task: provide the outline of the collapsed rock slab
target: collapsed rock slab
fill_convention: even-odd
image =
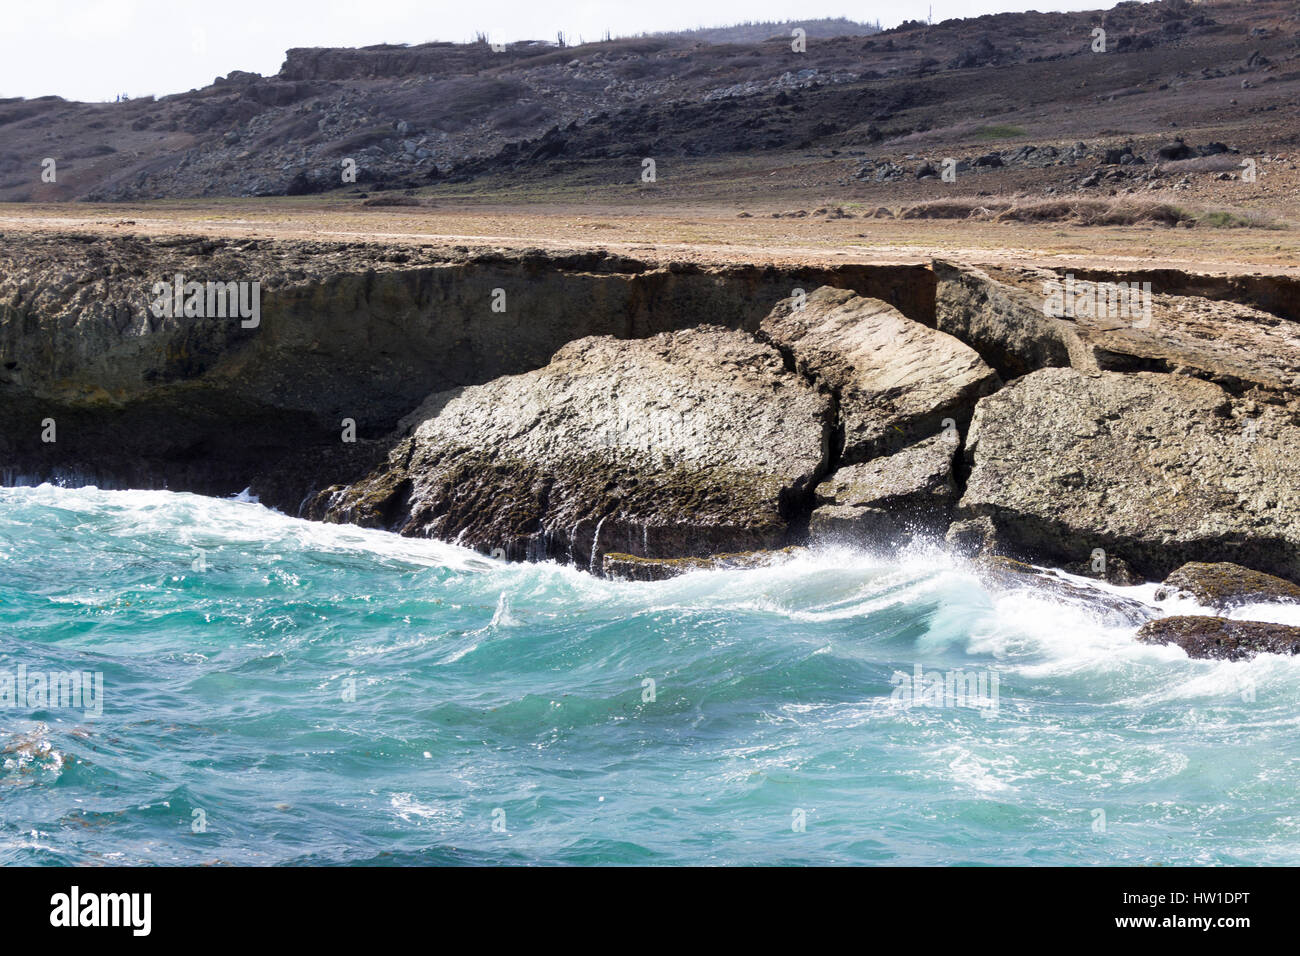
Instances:
[[[1157,600],[1165,600],[1174,595],[1188,595],[1203,605],[1217,609],[1226,609],[1247,604],[1267,601],[1289,603],[1300,603],[1300,586],[1281,578],[1249,569],[1229,562],[1206,563],[1190,562],[1177,569],[1166,578],[1155,596]]]
[[[1150,644],[1175,644],[1193,658],[1237,661],[1250,658],[1260,653],[1291,655],[1300,653],[1300,627],[1265,622],[1241,621],[1219,617],[1197,616],[1172,616],[1149,621],[1138,630],[1137,641]]]
[[[810,520],[810,532],[815,538],[873,542],[899,545],[916,536],[942,536],[959,493],[952,468],[961,441],[955,428],[943,431],[895,454],[840,468],[814,488],[816,506]]]
[[[1171,374],[1102,372],[1086,376],[1072,369],[1046,369],[1022,377],[979,403],[967,438],[968,482],[947,537],[952,543],[975,550],[1023,556],[1042,564],[1086,561],[1096,548],[1123,560],[1149,579],[1159,578],[1188,561],[1229,561],[1289,578],[1300,578],[1300,485],[1294,480],[1300,453],[1300,429],[1283,409],[1235,399],[1221,387],[1199,379]]]
[[[1076,277],[1041,268],[977,267],[936,260],[936,327],[971,345],[1007,379],[1046,367],[1072,367],[1082,371],[1186,371],[1241,391],[1254,387],[1291,392],[1300,391],[1300,324],[1242,303],[1188,293],[1197,285],[1186,277],[1157,272],[1110,280]]]
[[[371,475],[350,487],[326,489],[308,509],[314,517],[389,527],[406,535],[436,537],[516,559],[554,558],[598,570],[606,550],[659,559],[780,548],[806,510],[812,487],[826,469],[833,429],[831,399],[785,367],[781,354],[747,333],[704,327],[635,340],[591,336],[565,345],[542,369],[433,395],[405,421],[411,433]]]
[[[1089,367],[1093,364],[1086,345],[1073,324],[1044,314],[1042,294],[1031,289],[994,280],[987,272],[972,266],[937,259],[932,262],[936,277],[936,327],[972,347],[1005,378],[1017,377],[1038,369],[1050,367]]]
[[[840,464],[854,464],[896,451],[941,430],[947,417],[963,428],[977,400],[1000,387],[1000,378],[971,348],[951,336],[911,320],[886,303],[845,290],[823,286],[810,294],[802,304],[795,297],[781,301],[761,324],[759,334],[786,354],[799,372],[826,386],[837,397],[843,432]]]

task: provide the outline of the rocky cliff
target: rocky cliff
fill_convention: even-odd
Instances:
[[[744,265],[690,266],[605,256],[265,241],[98,240],[61,236],[0,242],[0,474],[8,484],[49,480],[232,493],[246,486],[286,512],[451,540],[513,559],[556,559],[598,571],[617,567],[645,577],[674,563],[832,539],[892,547],[918,535],[947,539],[956,548],[1126,578],[1158,579],[1185,565],[1168,587],[1186,590],[1188,569],[1232,561],[1240,572],[1300,581],[1300,294],[1288,277],[1072,276],[1062,270],[986,268],[956,263],[787,270]],[[156,283],[170,291],[181,282],[257,282],[261,301],[255,322],[184,309],[158,315]]]
[[[430,394],[541,368],[566,343],[597,334],[632,340],[707,323],[731,329],[756,328],[775,303],[799,290],[842,285],[887,302],[923,322],[933,322],[933,276],[922,266],[779,269],[742,265],[698,266],[635,260],[597,253],[550,255],[539,252],[258,240],[167,239],[0,235],[0,476],[5,482],[88,481],[109,487],[161,487],[227,495],[253,485],[268,503],[294,514],[307,496],[386,458],[388,433]],[[157,282],[172,287],[178,274],[187,282],[257,283],[260,306],[257,323],[200,314],[155,315]],[[46,441],[46,420],[55,422],[54,441]]]

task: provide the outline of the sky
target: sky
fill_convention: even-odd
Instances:
[[[1101,9],[1115,5],[1113,0],[898,0],[870,3],[842,0],[498,0],[449,3],[444,0],[5,0],[0,25],[0,97],[56,95],[84,101],[111,101],[118,94],[159,96],[202,87],[236,69],[269,75],[278,72],[287,48],[317,46],[356,47],[380,43],[421,43],[433,40],[468,41],[483,31],[494,41],[553,40],[560,30],[572,41],[600,39],[608,29],[614,36],[752,21],[782,21],[842,16],[888,28],[908,19],[945,19],[1028,9],[1043,11]]]

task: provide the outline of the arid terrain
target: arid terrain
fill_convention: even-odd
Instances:
[[[1295,221],[1300,83],[1300,7],[1292,0],[1213,3],[1161,1],[1072,14],[1004,14],[928,25],[917,21],[871,36],[819,36],[845,24],[813,21],[801,41],[782,31],[762,42],[723,42],[729,35],[663,35],[561,48],[546,43],[514,44],[496,53],[487,43],[290,50],[276,76],[235,73],[190,93],[97,105],[53,98],[0,101],[0,200],[33,202],[94,201],[138,202],[202,197],[223,213],[226,198],[316,195],[332,218],[367,203],[425,203],[435,211],[544,205],[567,210],[671,210],[702,205],[725,217],[831,215],[1079,222],[1058,203],[1079,200],[1117,205],[1103,220],[1264,226]]]
[[[107,104],[71,104],[55,98],[0,103],[0,229],[364,240],[489,248],[605,249],[643,257],[697,261],[923,261],[937,254],[1003,259],[1152,264],[1214,270],[1292,269],[1300,210],[1300,6],[1293,2],[1182,3],[1162,1],[1073,14],[1009,14],[935,24],[912,23],[871,36],[827,36],[845,22],[810,22],[805,52],[794,52],[789,35],[726,43],[738,33],[668,35],[556,48],[554,44],[515,44],[498,53],[486,44],[290,51],[278,76],[236,74],[188,94]],[[1093,52],[1096,29],[1106,30],[1106,52]],[[44,159],[55,161],[54,182],[43,181]]]

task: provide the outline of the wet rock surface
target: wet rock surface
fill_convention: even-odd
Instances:
[[[1008,557],[996,555],[982,555],[973,565],[985,585],[996,590],[1007,591],[1026,590],[1038,597],[1082,609],[1118,625],[1137,626],[1153,619],[1159,614],[1158,610],[1140,601],[1088,584],[1082,584],[1069,580],[1056,571],[1037,567]]]
[[[1137,641],[1152,644],[1171,644],[1181,647],[1191,658],[1237,661],[1251,658],[1260,653],[1291,655],[1300,653],[1300,627],[1264,622],[1242,621],[1210,616],[1171,616],[1148,622],[1138,629]]]
[[[1226,609],[1242,605],[1261,602],[1300,603],[1300,586],[1284,579],[1227,562],[1206,563],[1190,562],[1177,569],[1166,578],[1156,596],[1156,600],[1165,600],[1175,596],[1187,596],[1208,607]]]
[[[937,279],[936,326],[970,344],[1007,378],[1043,368],[1068,366],[1083,371],[1185,371],[1239,390],[1256,387],[1291,393],[1300,392],[1300,325],[1286,319],[1300,303],[1300,285],[1274,291],[1261,284],[1229,290],[1226,282],[1188,281],[1188,277],[1162,274],[1067,274],[1045,269],[982,269],[939,260],[934,263]],[[1224,300],[1230,291],[1259,305]]]
[[[706,557],[664,558],[649,558],[614,552],[604,553],[601,570],[606,577],[624,580],[645,581],[665,580],[695,570],[728,570],[767,567],[788,561],[805,551],[799,547],[788,547],[775,551],[761,551],[718,554]]]

